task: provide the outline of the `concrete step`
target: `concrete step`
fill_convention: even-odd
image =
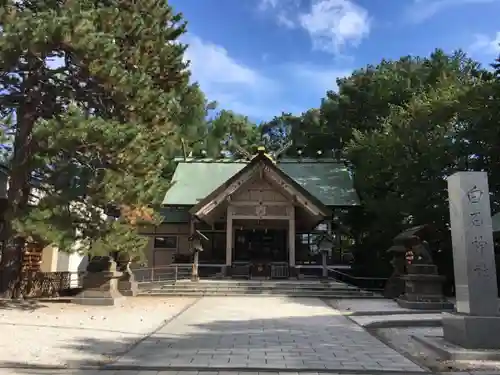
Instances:
[[[332,289],[317,290],[286,289],[282,288],[276,289],[257,289],[235,288],[183,288],[181,289],[173,287],[164,287],[160,288],[141,289],[147,291],[168,292],[175,291],[180,293],[183,292],[231,292],[254,293],[299,293],[323,293],[346,294],[357,294],[361,293],[368,294],[373,294],[369,291],[357,290],[330,290]]]
[[[354,287],[342,287],[334,286],[330,287],[326,286],[311,286],[307,287],[295,286],[258,286],[250,285],[246,286],[220,285],[198,285],[194,284],[192,285],[155,285],[156,288],[168,289],[172,289],[174,288],[178,290],[195,289],[211,290],[222,289],[229,289],[252,290],[297,290],[312,291],[335,290],[341,291],[345,290],[352,291],[357,291],[361,289]]]
[[[330,284],[332,285],[336,284],[341,285],[348,285],[348,284],[341,282],[333,280],[324,281],[324,282],[317,279],[313,281],[289,279],[274,279],[270,280],[264,279],[243,279],[202,279],[198,282],[192,281],[188,279],[180,279],[176,281],[177,284],[216,284],[245,285],[249,284],[262,285],[284,285],[288,284],[299,285],[326,285]],[[175,282],[174,280],[155,280],[162,282]]]
[[[227,295],[272,295],[276,296],[281,295],[295,295],[308,296],[312,295],[317,296],[323,296],[327,297],[332,296],[343,296],[347,297],[358,296],[371,296],[375,293],[360,291],[355,292],[353,291],[297,291],[291,290],[287,291],[279,290],[254,290],[250,291],[246,290],[231,290],[227,289],[211,290],[194,289],[178,290],[172,289],[168,290],[162,289],[153,289],[151,290],[145,290],[141,291],[141,294],[156,295]]]
[[[309,297],[338,298],[380,298],[379,296],[369,291],[365,291],[353,286],[344,283],[332,281],[325,282],[317,281],[275,280],[201,280],[200,282],[184,281],[179,281],[175,283],[169,282],[140,283],[141,295],[176,296],[253,296],[286,296]]]
[[[214,286],[229,286],[233,287],[237,286],[246,287],[285,287],[308,288],[357,288],[349,284],[334,282],[323,283],[317,282],[313,283],[311,282],[307,283],[291,282],[277,282],[255,281],[227,282],[223,281],[219,282],[209,282],[199,281],[201,282],[183,281],[174,282],[170,281],[154,281],[152,282],[142,282],[139,284],[154,284],[175,285],[179,287],[191,286],[195,285],[198,286],[202,285],[207,287]]]
[[[148,293],[172,293],[183,294],[181,293],[190,294],[196,293],[209,294],[225,294],[229,293],[246,294],[264,294],[277,295],[300,294],[311,294],[334,295],[371,295],[375,294],[369,291],[355,290],[317,290],[313,291],[311,290],[275,289],[267,290],[255,289],[251,290],[236,288],[203,289],[201,288],[184,289],[168,288],[154,288],[147,290],[141,290],[141,292]]]
[[[175,291],[162,291],[143,291],[139,293],[139,295],[148,296],[218,296],[256,296],[254,297],[263,296],[273,297],[282,296],[292,297],[315,298],[344,299],[355,299],[360,298],[367,299],[379,299],[384,297],[379,295],[366,293],[341,294],[337,293],[284,293],[271,293],[265,292],[257,293],[237,292],[239,291],[226,292],[220,291],[216,292],[202,291],[188,291],[190,292],[182,291],[183,292]]]

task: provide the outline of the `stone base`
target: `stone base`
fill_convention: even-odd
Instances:
[[[101,271],[99,272],[87,272],[83,278],[83,290],[72,301],[73,303],[85,305],[112,306],[125,297],[118,290],[119,279],[123,278],[123,273],[115,271]],[[126,280],[121,280],[126,282]]]
[[[443,325],[443,335],[445,340],[451,343],[467,349],[500,349],[500,316],[489,317],[481,316],[476,316],[461,314],[444,314],[442,319]]]
[[[396,301],[400,307],[409,309],[424,310],[454,310],[454,304],[449,301],[444,299],[440,300],[428,301],[424,301],[408,300],[403,296],[396,299]]]
[[[84,305],[114,306],[118,302],[123,300],[125,298],[118,291],[108,290],[84,290],[72,299],[72,303]]]
[[[126,298],[122,296],[117,298],[109,297],[83,297],[79,295],[71,301],[73,303],[82,305],[93,306],[114,306],[121,302]]]
[[[119,280],[118,283],[118,289],[120,293],[124,296],[129,296],[136,297],[139,291],[138,283],[135,281],[129,281]]]
[[[500,361],[500,350],[496,350],[466,349],[460,346],[458,346],[446,341],[443,337],[418,335],[412,335],[412,338],[438,355],[441,360],[464,361]]]
[[[454,305],[445,299],[442,292],[442,284],[445,278],[436,274],[437,270],[436,265],[419,264],[408,266],[408,272],[423,272],[421,273],[410,273],[401,277],[405,284],[405,289],[404,294],[397,299],[398,306],[405,308],[424,310],[436,310],[440,309],[447,310],[453,310]]]

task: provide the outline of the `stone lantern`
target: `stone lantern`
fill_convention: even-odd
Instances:
[[[199,252],[203,251],[202,240],[209,240],[205,235],[198,230],[195,230],[193,234],[188,239],[191,244],[191,248],[193,252],[192,276],[192,281],[199,281],[198,269],[199,259]]]
[[[333,245],[334,247],[334,239],[329,233],[325,232],[318,237],[316,244],[317,245],[322,257],[322,277],[326,279],[328,277],[327,260],[327,256],[331,256]]]

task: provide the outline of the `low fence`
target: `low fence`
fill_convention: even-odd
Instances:
[[[24,272],[21,277],[21,286],[20,291],[22,296],[29,298],[43,298],[60,296],[69,294],[71,289],[75,287],[75,277],[78,281],[78,274],[69,272],[51,272],[47,273],[41,272]],[[1,270],[0,273],[0,293],[4,293],[11,288],[10,284],[14,277],[14,272],[5,270]]]
[[[332,267],[328,267],[328,276],[335,279],[369,291],[379,292],[383,291],[386,283],[388,279],[379,277],[364,277],[354,276],[345,272],[340,271]]]
[[[192,275],[192,264],[175,264],[161,267],[147,268],[143,268],[131,269],[135,277],[136,281],[141,282],[162,282],[169,281],[174,282],[185,279],[190,279]]]
[[[139,283],[169,282],[174,283],[178,281],[191,279],[193,263],[184,263],[182,264],[174,264],[166,266],[150,268],[143,268],[131,269],[136,279]],[[382,291],[388,278],[372,277],[360,277],[349,274],[350,266],[328,266],[327,268],[329,277],[358,287],[366,290],[377,291]],[[224,271],[225,265],[221,264],[200,264],[198,268],[198,274],[201,279],[213,279],[224,278]],[[297,269],[304,278],[320,279],[323,271],[323,266],[312,266],[298,266]]]

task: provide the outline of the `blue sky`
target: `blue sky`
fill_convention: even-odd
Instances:
[[[348,75],[353,69],[377,63],[383,58],[397,58],[403,55],[427,55],[437,47],[450,51],[461,48],[479,61],[488,64],[500,53],[500,25],[495,21],[500,11],[500,0],[169,0],[175,11],[182,12],[189,23],[188,33],[183,40],[189,44],[187,57],[190,61],[194,80],[198,81],[210,100],[218,100],[221,108],[230,109],[249,116],[256,121],[269,119],[283,111],[297,113],[318,106],[327,89],[336,89],[335,78]]]

